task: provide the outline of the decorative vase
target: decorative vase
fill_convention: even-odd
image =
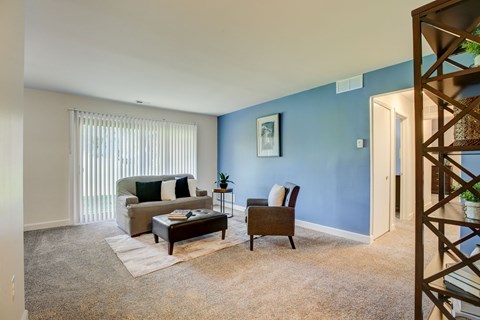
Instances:
[[[228,183],[220,183],[219,185],[221,189],[227,189],[228,185]]]
[[[474,67],[476,67],[480,66],[480,55],[478,55],[474,57]]]
[[[467,114],[455,123],[454,128],[454,139],[453,146],[469,146],[476,145],[480,144],[480,122],[476,118],[471,115]],[[470,97],[458,100],[458,102],[465,106],[469,106],[472,102],[478,98],[478,96],[474,97]],[[454,116],[458,115],[462,110],[453,106],[454,112]],[[480,106],[473,107],[475,112],[480,112]]]
[[[480,202],[477,202],[465,201],[464,206],[464,210],[467,218],[478,220],[480,220]]]

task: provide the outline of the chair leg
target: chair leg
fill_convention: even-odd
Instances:
[[[292,249],[296,249],[294,243],[292,236],[288,236]]]
[[[250,235],[250,251],[253,251],[253,247],[254,235]]]

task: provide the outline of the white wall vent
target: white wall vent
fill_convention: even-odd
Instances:
[[[362,88],[363,88],[363,74],[361,75],[350,78],[342,80],[336,82],[336,92],[337,94]]]

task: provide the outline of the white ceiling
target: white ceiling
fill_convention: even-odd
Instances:
[[[96,97],[133,103],[136,99],[145,101],[148,105],[186,111],[219,115],[407,60],[412,59],[411,11],[430,0],[295,0],[169,0],[26,0],[25,82],[28,87]]]

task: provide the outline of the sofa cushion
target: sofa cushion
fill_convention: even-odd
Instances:
[[[188,186],[190,197],[197,197],[197,180],[195,179],[188,179]]]
[[[175,193],[175,189],[176,181],[174,180],[169,180],[165,181],[162,181],[161,190],[161,200],[164,201],[168,201],[175,200],[176,198]]]
[[[176,179],[175,192],[176,198],[179,198],[190,197],[190,195],[188,185],[188,178],[186,177],[181,177],[183,178]]]
[[[149,182],[136,182],[136,193],[139,202],[160,201],[161,199],[161,186],[162,182],[160,181],[151,181]]]
[[[268,199],[268,206],[283,206],[285,195],[285,187],[277,184],[275,184],[272,188],[269,194]]]

